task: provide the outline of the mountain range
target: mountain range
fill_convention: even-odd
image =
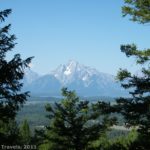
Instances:
[[[31,70],[26,70],[25,72],[25,76],[23,80],[24,85],[23,90],[30,91],[32,95],[33,94],[37,94],[41,96],[60,96],[62,87],[66,87],[70,90],[75,90],[78,95],[81,96],[108,96],[113,97],[126,95],[126,92],[121,88],[120,83],[116,82],[115,77],[112,75],[100,72],[99,71],[95,69],[81,64],[76,61],[72,60],[66,64],[62,64],[48,74],[44,75],[39,75]]]

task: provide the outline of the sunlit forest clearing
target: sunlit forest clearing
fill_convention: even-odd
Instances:
[[[38,52],[33,56],[24,59],[21,54],[14,51],[17,46],[17,39],[7,20],[11,15],[13,9],[6,8],[0,11],[0,149],[4,150],[11,149],[19,149],[58,150],[150,150],[150,72],[150,68],[149,64],[150,56],[150,49],[144,47],[139,49],[137,45],[132,43],[127,43],[120,46],[121,53],[128,59],[133,58],[135,66],[138,68],[134,74],[129,68],[115,68],[118,70],[115,76],[108,73],[99,72],[97,69],[79,63],[74,60],[69,61],[68,64],[60,65],[50,73],[40,75],[32,71],[33,66],[32,62],[35,58]],[[138,23],[138,26],[148,25],[150,21],[150,0],[124,0],[121,9],[123,18],[127,18],[134,24]],[[90,56],[87,51],[84,55]],[[139,40],[144,40],[140,35]],[[13,53],[13,56],[9,55],[9,52]],[[96,59],[91,57],[89,61]],[[116,60],[112,60],[111,63],[115,63]],[[90,4],[97,10],[95,5]],[[109,61],[108,55],[105,59]],[[37,43],[37,45],[42,43]]]

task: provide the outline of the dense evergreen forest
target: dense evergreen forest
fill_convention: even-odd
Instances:
[[[96,100],[83,100],[82,98],[78,97],[75,91],[71,91],[66,88],[62,88],[62,98],[52,100],[51,103],[29,104],[28,106],[26,102],[29,97],[29,92],[22,92],[23,85],[21,82],[24,76],[24,70],[29,67],[29,63],[31,62],[33,57],[30,57],[24,60],[21,58],[20,54],[15,54],[11,60],[7,59],[6,54],[14,48],[16,44],[15,42],[16,38],[15,35],[10,35],[10,24],[5,25],[5,21],[11,12],[11,9],[0,11],[0,90],[0,149],[28,149],[51,150],[150,150],[150,98],[149,94],[150,90],[150,70],[149,65],[150,49],[139,50],[135,44],[121,45],[120,50],[128,57],[135,57],[136,64],[142,66],[140,77],[131,73],[126,69],[119,69],[117,76],[117,80],[121,82],[123,88],[128,89],[130,97],[122,97],[118,98],[112,103],[108,101]],[[141,24],[146,24],[150,22],[150,0],[124,0],[124,5],[122,8],[123,17],[129,15],[131,21]]]

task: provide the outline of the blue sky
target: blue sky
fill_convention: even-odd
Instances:
[[[133,72],[137,69],[134,60],[126,58],[124,54],[121,53],[120,48],[120,44],[135,43],[142,49],[150,47],[149,37],[150,31],[150,27],[147,25],[140,25],[129,21],[128,18],[122,18],[121,7],[123,4],[123,0],[113,1],[115,0],[43,0],[0,0],[0,9],[12,8],[13,12],[6,21],[12,24],[11,32],[17,35],[17,45],[15,49],[11,54],[20,53],[23,58],[31,56],[36,56],[32,62],[32,69],[37,72],[43,74],[48,73],[59,65],[67,62],[72,59],[77,61],[85,65],[98,69],[99,71],[116,75],[119,68],[128,68]]]

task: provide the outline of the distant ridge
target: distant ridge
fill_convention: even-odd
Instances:
[[[72,60],[70,60],[67,64],[63,64],[59,65],[56,69],[52,71],[48,74],[41,76],[40,76],[36,73],[30,70],[29,69],[25,75],[24,81],[24,90],[32,91],[31,92],[31,93],[44,95],[49,96],[59,96],[60,94],[60,89],[63,87],[67,87],[71,90],[75,90],[76,91],[78,95],[83,96],[112,96],[110,97],[122,96],[126,95],[126,92],[121,88],[120,84],[115,81],[115,77],[112,75],[100,72],[97,70],[93,68],[83,65],[76,61]]]

